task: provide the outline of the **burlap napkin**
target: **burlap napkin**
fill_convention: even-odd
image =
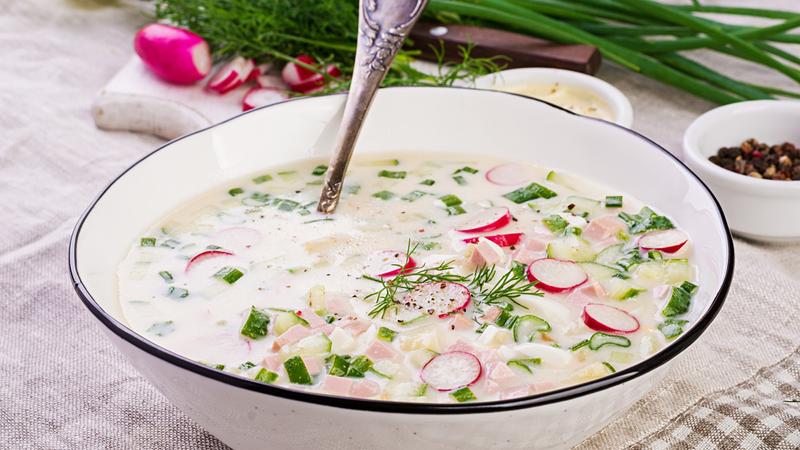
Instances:
[[[96,322],[75,298],[66,273],[66,247],[69,233],[81,211],[111,177],[160,143],[152,137],[96,131],[87,110],[93,95],[129,56],[133,31],[148,20],[134,3],[119,3],[113,0],[0,0],[0,247],[0,448],[134,448],[143,449],[222,448],[226,447],[193,423],[150,386],[107,342]],[[786,400],[800,400],[800,326],[800,284],[796,272],[800,264],[800,245],[769,246],[736,240],[737,268],[729,300],[708,332],[678,360],[670,378],[618,420],[582,444],[579,448],[800,448],[800,405]],[[631,97],[637,114],[636,128],[676,151],[683,129],[698,114],[711,105],[632,74],[606,66],[600,74]],[[720,58],[711,64],[735,68],[752,80],[768,84],[789,83],[751,67]],[[798,9],[794,1],[758,1],[758,5]]]

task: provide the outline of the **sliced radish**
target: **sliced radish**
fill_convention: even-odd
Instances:
[[[474,213],[473,217],[466,221],[457,231],[464,233],[479,233],[493,231],[504,227],[510,223],[512,219],[510,211],[504,207],[496,207]]]
[[[474,237],[463,239],[463,242],[469,244],[476,244],[481,237],[486,239],[502,247],[507,247],[515,245],[518,243],[523,235],[523,233],[509,233],[507,234],[503,234],[483,236]]]
[[[205,261],[216,258],[221,257],[233,256],[233,253],[227,251],[221,250],[208,250],[197,254],[188,261],[185,268],[185,272],[187,272],[192,268],[198,264]]]
[[[289,89],[288,85],[283,81],[281,77],[275,75],[263,74],[258,76],[256,80],[257,85],[262,88],[272,89],[282,91],[288,91]]]
[[[457,312],[466,310],[471,300],[471,294],[468,288],[461,284],[450,282],[431,282],[429,283],[419,284],[406,294],[400,303],[408,309],[413,310],[432,315],[436,315],[440,318],[446,318],[450,314]]]
[[[247,91],[242,101],[242,110],[247,111],[255,108],[272,104],[288,99],[288,95],[284,92],[273,89],[254,87]]]
[[[530,282],[537,282],[536,287],[551,293],[557,293],[567,291],[577,287],[581,285],[587,281],[588,277],[585,271],[579,265],[574,262],[550,258],[545,258],[534,261],[528,266],[527,276]]]
[[[682,231],[675,229],[668,229],[670,230],[653,231],[646,234],[639,239],[639,247],[643,250],[656,250],[667,253],[675,253],[683,247],[688,240],[688,236]]]
[[[530,181],[536,177],[536,169],[526,164],[514,163],[509,163],[496,166],[485,173],[485,177],[488,181],[494,184],[508,186],[524,184]]]
[[[365,272],[374,276],[384,278],[398,276],[401,272],[405,273],[416,267],[415,261],[404,252],[391,250],[386,250],[373,253],[367,258]]]
[[[481,377],[482,369],[479,359],[474,355],[470,353],[462,351],[453,351],[440,354],[429,360],[422,368],[420,374],[420,378],[426,383],[438,391],[450,391],[474,384]]]
[[[586,326],[593,330],[597,331],[613,333],[621,333],[625,334],[632,333],[638,330],[640,326],[639,321],[633,316],[624,310],[614,307],[606,305],[594,303],[590,303],[585,305],[581,316]]]
[[[184,29],[164,24],[150,24],[139,30],[134,38],[134,47],[137,54],[151,71],[161,79],[174,84],[192,84],[204,78],[211,69],[211,57],[209,47],[203,38],[192,32]]]
[[[289,62],[284,67],[281,73],[283,80],[293,91],[303,93],[308,93],[318,89],[324,86],[326,81],[325,76],[293,62]],[[342,74],[336,65],[328,65],[323,68],[324,71],[328,76],[336,78]],[[306,55],[302,55],[295,58],[300,62],[317,68],[319,63],[310,56]]]
[[[249,75],[253,68],[253,61],[242,57],[237,57],[222,66],[208,82],[207,88],[220,94],[224,94],[241,85]]]

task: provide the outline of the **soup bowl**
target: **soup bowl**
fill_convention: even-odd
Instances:
[[[500,92],[457,88],[407,87],[380,90],[356,148],[358,154],[420,151],[488,154],[529,162],[584,176],[634,196],[673,218],[694,240],[700,290],[696,295],[686,331],[656,354],[610,376],[566,388],[509,400],[455,404],[393,402],[321,395],[264,384],[209,368],[158,346],[129,329],[117,300],[116,267],[140,233],[178,205],[212,188],[265,167],[327,153],[346,96],[336,95],[297,99],[255,110],[164,145],[131,166],[111,183],[90,206],[74,229],[69,252],[70,272],[77,294],[117,347],[144,376],[189,417],[233,448],[427,448],[436,447],[479,448],[564,448],[578,443],[607,424],[668,376],[669,363],[702,334],[721,308],[730,284],[733,267],[733,247],[726,221],[714,196],[693,173],[661,147],[638,134],[608,122],[578,116],[558,107],[522,96]]]

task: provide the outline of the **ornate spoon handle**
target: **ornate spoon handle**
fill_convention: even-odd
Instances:
[[[362,125],[375,94],[398,50],[425,7],[427,0],[360,0],[359,13],[359,36],[352,79],[342,119],[335,142],[334,152],[327,170],[323,187],[317,209],[323,213],[333,213],[338,203],[345,174]]]

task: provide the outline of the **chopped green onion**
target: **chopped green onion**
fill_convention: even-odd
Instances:
[[[426,195],[426,193],[422,191],[416,190],[414,190],[400,198],[405,201],[412,202]]]
[[[661,252],[657,250],[652,250],[648,251],[648,258],[652,260],[663,260],[663,256]]]
[[[268,328],[270,321],[269,315],[253,307],[251,307],[248,317],[242,327],[240,331],[241,334],[252,339],[259,339],[265,337],[268,333]]]
[[[306,183],[306,185],[311,186],[316,186],[324,184],[322,179],[318,179]]]
[[[628,225],[629,233],[636,234],[651,230],[662,230],[675,228],[674,226],[668,218],[657,214],[648,207],[643,207],[638,214],[632,215],[621,211],[617,216],[621,219]]]
[[[349,356],[331,355],[325,361],[331,365],[328,371],[328,374],[341,377],[345,376],[347,372],[350,365],[349,361],[350,357]]]
[[[363,378],[366,373],[373,367],[373,363],[367,356],[361,355],[351,360],[345,376],[352,377]]]
[[[303,360],[300,356],[296,356],[289,359],[284,362],[284,367],[290,382],[295,384],[310,385],[313,383],[312,379]]]
[[[377,198],[384,200],[389,200],[396,196],[395,195],[395,194],[389,191],[383,190],[372,194],[372,197]]]
[[[243,363],[239,366],[239,370],[244,371],[248,370],[256,366],[255,365],[255,364],[249,361],[245,361],[247,362]]]
[[[162,337],[170,334],[175,331],[175,326],[173,321],[169,320],[170,321],[158,322],[153,324],[145,331]]]
[[[379,177],[389,178],[396,179],[404,179],[406,176],[407,172],[405,171],[397,171],[381,170],[378,174]]]
[[[462,186],[467,184],[467,183],[466,179],[462,176],[458,175],[456,175],[451,178],[457,183],[457,184]]]
[[[362,186],[358,185],[345,185],[343,191],[344,189],[345,193],[355,195],[359,193]]]
[[[266,193],[261,193],[255,192],[248,197],[242,200],[242,203],[249,206],[262,206],[268,203],[269,199],[270,199],[270,195]]]
[[[623,197],[621,196],[606,196],[605,199],[605,207],[609,208],[616,207],[622,207],[623,205]]]
[[[155,247],[156,243],[156,238],[152,237],[142,237],[140,240],[140,246],[143,247]]]
[[[388,342],[392,342],[397,334],[397,332],[388,328],[384,327],[379,327],[377,334],[377,338],[384,341]]]
[[[297,208],[300,204],[296,201],[287,199],[277,199],[272,203],[277,205],[279,210],[290,212]]]
[[[449,207],[445,210],[448,212],[448,215],[458,215],[465,214],[466,210],[464,208],[459,205]]]
[[[525,371],[531,374],[533,373],[531,367],[532,366],[541,364],[541,358],[526,358],[524,359],[517,359],[508,361],[507,364],[510,367],[516,367]]]
[[[172,298],[180,299],[185,298],[189,295],[189,291],[187,289],[178,287],[170,286],[168,290],[167,295]]]
[[[303,224],[308,224],[320,222],[327,222],[336,220],[333,218],[327,217],[325,218],[315,219],[303,222]]]
[[[450,393],[449,395],[458,402],[461,403],[477,400],[477,398],[471,390],[467,386],[457,390]]]
[[[539,198],[543,198],[548,199],[557,196],[557,193],[551,190],[546,187],[534,182],[529,185],[503,195],[504,197],[513,202],[519,204]]]
[[[254,378],[256,382],[257,381],[267,384],[271,384],[275,382],[279,378],[278,374],[269,370],[265,368],[261,368]]]
[[[422,250],[430,251],[441,246],[438,242],[433,241],[429,241],[420,244],[420,248],[424,249]]]
[[[673,287],[671,297],[667,304],[662,311],[662,315],[666,317],[671,317],[682,314],[688,311],[691,303],[692,296],[696,293],[698,286],[692,283],[685,281],[679,286]]]
[[[453,176],[454,175],[458,174],[462,172],[473,174],[480,172],[478,171],[480,170],[471,167],[469,166],[465,166],[453,172]]]
[[[544,224],[551,232],[555,233],[559,233],[565,229],[569,224],[565,219],[558,215],[554,214],[547,217],[542,220]]]
[[[428,186],[431,186],[435,184],[435,180],[431,179],[426,179],[422,181],[421,180],[420,184]]]
[[[439,200],[443,202],[446,207],[450,207],[460,205],[462,204],[462,200],[458,197],[455,195],[451,194],[447,194],[439,198]]]
[[[242,188],[238,187],[237,187],[229,190],[228,193],[230,196],[234,196],[239,195],[244,193],[244,191]]]
[[[295,170],[289,170],[287,171],[281,171],[277,172],[278,175],[284,177],[289,177],[296,174],[298,172]]]
[[[244,274],[243,272],[236,268],[227,266],[222,268],[213,275],[213,277],[223,281],[228,284],[232,284],[239,280]]]
[[[661,323],[657,327],[668,340],[676,337],[683,333],[683,326],[689,322],[686,320],[672,319],[668,319]]]
[[[377,370],[373,367],[371,367],[368,371],[383,378],[392,380],[392,376],[389,375],[381,372]]]
[[[181,243],[178,240],[170,238],[160,244],[160,247],[171,248],[169,249],[174,249]]]
[[[607,368],[608,368],[611,373],[616,373],[616,369],[609,363],[604,361],[604,362],[601,363]]]
[[[512,263],[511,270],[515,277],[520,279],[525,277],[526,269],[526,265],[523,264],[516,261],[512,261]]]
[[[316,176],[320,176],[324,174],[327,170],[327,165],[318,165],[311,171],[312,175]]]
[[[577,236],[580,236],[582,233],[582,229],[578,227],[574,227],[570,226],[565,231],[565,233],[570,234]]]
[[[268,174],[264,174],[254,178],[251,180],[256,184],[260,184],[272,180],[272,176]]]
[[[161,271],[158,273],[161,278],[168,283],[172,282],[173,281],[173,277],[171,273],[167,271]]]
[[[619,300],[626,300],[637,296],[644,290],[634,288],[630,288],[619,297]]]

